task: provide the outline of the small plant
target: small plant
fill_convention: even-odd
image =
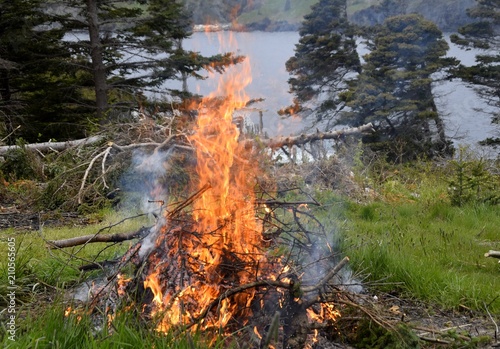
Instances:
[[[450,162],[455,176],[449,181],[449,195],[452,205],[457,206],[462,206],[468,203],[481,203],[496,204],[500,203],[500,177],[493,175],[487,166],[487,162],[483,159],[478,159],[472,158],[467,154],[465,149],[460,149],[458,159],[454,160]]]

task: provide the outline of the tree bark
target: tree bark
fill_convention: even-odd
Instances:
[[[104,136],[93,136],[86,138],[63,142],[49,142],[28,144],[21,147],[16,145],[6,146],[0,146],[0,156],[5,154],[10,151],[18,149],[25,148],[32,150],[36,150],[41,152],[54,151],[61,151],[71,147],[81,146],[94,144],[104,140]]]
[[[83,236],[60,240],[51,240],[47,241],[48,245],[53,249],[60,248],[72,247],[89,243],[102,242],[120,242],[134,239],[143,237],[149,234],[151,227],[143,227],[137,231],[130,232],[126,233],[120,233],[109,235],[105,235],[95,234]]]

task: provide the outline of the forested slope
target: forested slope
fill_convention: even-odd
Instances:
[[[250,29],[265,30],[293,30],[297,29],[304,15],[310,12],[310,7],[319,1],[313,0],[256,0],[252,1],[222,0],[205,1],[201,0],[184,0],[196,24],[219,23],[230,23],[235,20]],[[420,13],[427,19],[437,24],[440,29],[444,31],[454,30],[469,21],[465,10],[473,6],[475,0],[443,0],[438,2],[429,0],[402,0],[397,2],[402,10],[400,13]],[[387,11],[382,4],[389,2],[382,0],[349,0],[348,5],[348,12],[352,21],[358,24],[369,25],[382,22],[387,15]],[[391,2],[389,11],[395,11],[393,2]]]

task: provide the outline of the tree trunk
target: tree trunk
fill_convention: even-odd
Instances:
[[[108,107],[107,92],[107,79],[106,68],[103,59],[103,49],[100,37],[100,28],[98,14],[97,0],[87,0],[87,4],[89,37],[91,50],[90,54],[92,62],[92,67],[94,79],[94,84],[96,103],[96,115],[100,121],[102,120]]]

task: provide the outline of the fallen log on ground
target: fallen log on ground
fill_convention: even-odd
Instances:
[[[302,134],[295,136],[282,136],[256,141],[252,139],[245,140],[245,146],[250,146],[257,143],[265,147],[276,149],[286,146],[296,146],[320,140],[337,139],[340,137],[373,131],[373,125],[370,123],[358,127],[350,128],[328,132],[319,132],[308,134]],[[17,145],[5,146],[0,146],[0,156],[5,154],[9,151],[24,148],[32,150],[36,150],[41,152],[54,151],[61,151],[73,147],[91,145],[100,142],[104,140],[104,136],[94,136],[86,138],[62,142],[48,142],[27,144],[21,147]],[[150,148],[156,150],[161,150],[167,147],[173,140],[183,135],[175,135],[168,138],[163,142],[152,142],[138,143],[126,145],[119,145],[112,142],[108,143],[110,147],[119,151],[124,151],[142,148]],[[189,146],[176,144],[177,147],[189,149]]]
[[[94,144],[104,140],[104,136],[92,136],[92,137],[62,142],[48,142],[27,144],[23,146],[14,145],[8,146],[0,146],[0,156],[3,155],[12,150],[20,149],[24,148],[32,150],[36,150],[41,152],[56,151],[61,151],[69,148]]]
[[[130,232],[126,233],[108,234],[106,235],[94,234],[76,237],[67,239],[59,240],[55,240],[47,241],[48,246],[53,249],[57,248],[61,248],[72,247],[82,245],[89,243],[104,242],[111,242],[115,243],[144,237],[150,233],[151,227],[143,227],[137,231]]]
[[[357,127],[345,129],[337,130],[329,132],[319,132],[308,134],[302,134],[297,136],[293,136],[283,137],[283,136],[267,139],[262,139],[259,143],[266,147],[270,148],[274,150],[280,148],[284,146],[296,146],[320,140],[337,139],[340,137],[363,133],[366,132],[373,132],[374,129],[372,124],[369,123],[364,125]]]

